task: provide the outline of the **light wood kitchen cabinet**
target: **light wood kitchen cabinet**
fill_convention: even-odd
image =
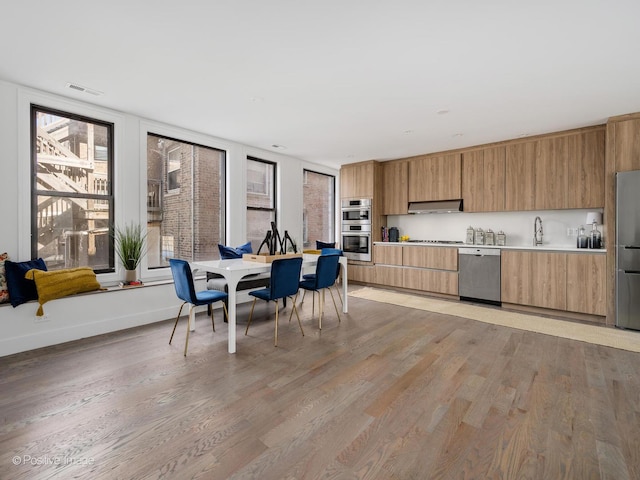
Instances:
[[[384,245],[376,244],[373,248],[373,256],[375,264],[396,265],[403,265],[403,247],[399,245]]]
[[[388,286],[399,287],[403,287],[403,267],[398,267],[379,265],[375,265],[375,283]]]
[[[567,254],[567,310],[570,311],[605,316],[607,308],[606,303],[606,256],[599,254]]]
[[[470,212],[501,211],[505,210],[505,169],[506,147],[502,146],[463,153],[462,164],[462,194],[464,211]]]
[[[375,269],[374,266],[360,265],[352,264],[348,264],[348,281],[351,282],[372,283],[376,283]]]
[[[613,132],[613,146],[614,160],[613,171],[618,172],[636,170],[640,169],[640,119],[636,119],[638,118],[615,122]]]
[[[572,132],[563,135],[548,135],[535,141],[506,145],[506,168],[505,209],[511,211],[564,209],[573,208],[602,208],[604,204],[605,144],[604,129],[599,128]]]
[[[450,295],[458,295],[458,272],[415,268],[406,268],[402,270],[404,275],[403,282],[403,287],[409,289],[424,291]]]
[[[461,198],[461,153],[443,155],[416,157],[409,160],[408,202],[421,201],[448,200]]]
[[[383,206],[383,215],[399,215],[408,213],[408,161],[393,161],[382,163],[383,179],[383,193],[384,197]]]
[[[509,303],[534,306],[559,310],[566,310],[566,281],[567,261],[565,253],[502,250],[501,255],[501,299],[503,303]]]
[[[565,208],[568,203],[567,199],[569,152],[569,146],[571,137],[561,136],[540,139],[537,143],[534,180],[535,195],[534,206],[535,210],[544,210]],[[576,189],[581,187],[577,184]]]
[[[579,134],[571,137],[569,149],[571,153],[568,163],[567,183],[567,201],[566,208],[602,208],[605,204],[605,129],[600,129]]]
[[[402,257],[404,266],[454,271],[458,271],[458,248],[444,247],[403,246],[403,252]]]
[[[340,194],[341,198],[373,198],[374,194],[374,179],[375,165],[373,161],[363,163],[343,165],[340,172]]]
[[[503,303],[525,305],[602,316],[606,316],[606,256],[602,254],[523,251],[502,250],[501,294]]]
[[[536,142],[525,142],[506,146],[505,175],[505,210],[512,211],[535,210],[535,172],[536,150]]]

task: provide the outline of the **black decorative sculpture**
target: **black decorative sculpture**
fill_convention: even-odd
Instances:
[[[279,249],[279,254],[286,254],[287,241],[290,243],[294,253],[297,253],[297,247],[294,241],[292,240],[287,231],[285,231],[284,240],[281,238],[277,228],[275,222],[271,222],[271,230],[268,230],[258,250],[257,254],[260,254],[262,247],[266,245],[269,251],[269,255],[275,255]]]

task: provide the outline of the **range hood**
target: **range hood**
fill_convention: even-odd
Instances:
[[[454,199],[456,200],[436,201],[414,202],[409,202],[408,209],[408,214],[440,213],[453,213],[462,211],[462,199]]]

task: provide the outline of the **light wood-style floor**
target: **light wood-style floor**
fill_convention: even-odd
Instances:
[[[240,330],[237,355],[226,352],[226,327],[218,313],[215,335],[206,316],[198,316],[198,329],[191,337],[188,357],[183,357],[185,323],[182,319],[172,346],[168,345],[172,320],[0,359],[0,479],[86,478],[91,479],[404,479],[640,479],[640,354],[359,299],[350,299],[350,311],[339,326],[329,298],[321,335],[312,319],[309,298],[303,306],[306,337],[301,336],[296,322],[281,321],[279,348],[273,346],[272,304],[259,303],[248,338]],[[246,318],[249,309],[243,306],[239,313]]]

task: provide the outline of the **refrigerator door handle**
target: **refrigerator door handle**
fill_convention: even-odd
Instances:
[[[621,247],[625,249],[636,250],[640,250],[640,246],[630,245],[624,245]]]

